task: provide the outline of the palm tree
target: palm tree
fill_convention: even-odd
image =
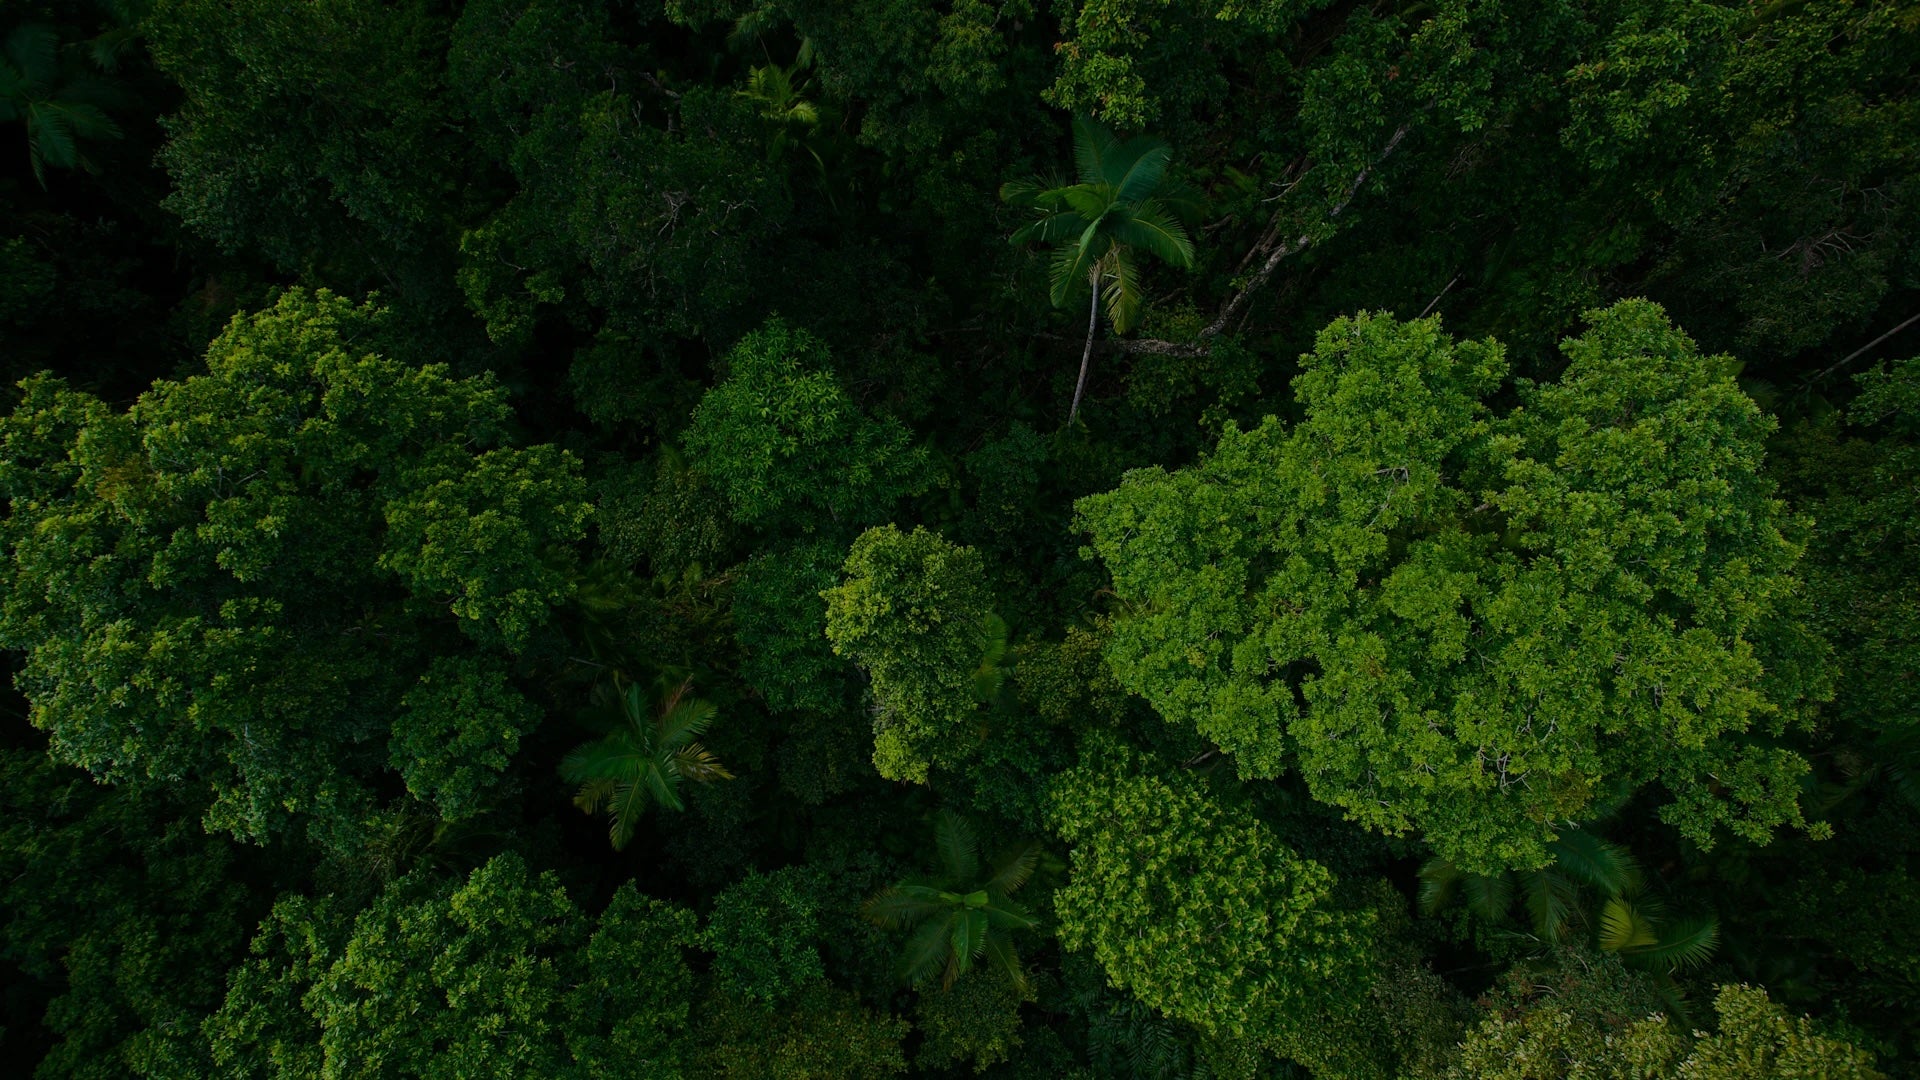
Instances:
[[[1510,923],[1516,898],[1526,912],[1534,938],[1546,945],[1569,944],[1585,930],[1592,930],[1593,944],[1640,968],[1665,976],[1707,962],[1718,943],[1718,922],[1712,914],[1669,919],[1659,898],[1647,894],[1639,865],[1629,851],[1581,829],[1569,829],[1548,846],[1555,862],[1540,869],[1486,875],[1466,873],[1447,860],[1436,858],[1421,867],[1419,901],[1423,914],[1433,915],[1448,905],[1456,895],[1462,896],[1469,911],[1494,926]],[[1581,906],[1583,895],[1599,903],[1597,912]]]
[[[712,702],[692,696],[692,678],[658,680],[651,699],[638,684],[616,677],[596,688],[594,705],[583,719],[606,732],[601,739],[575,747],[562,761],[558,770],[564,779],[581,786],[573,802],[585,813],[596,813],[604,804],[609,812],[611,845],[619,851],[630,841],[639,820],[651,804],[679,812],[685,807],[677,789],[683,781],[708,782],[734,778],[696,739],[707,730],[717,714]]]
[[[944,990],[982,958],[988,959],[1024,993],[1029,988],[1025,970],[1011,942],[1012,933],[1036,929],[1040,921],[1011,897],[1028,881],[1041,853],[1037,842],[1028,842],[1003,855],[983,878],[976,837],[968,823],[957,814],[943,810],[936,823],[934,838],[936,868],[934,874],[901,882],[871,897],[862,910],[866,919],[888,930],[914,930],[899,960],[898,974],[908,985],[923,986],[938,970]]]
[[[1183,219],[1197,202],[1182,188],[1167,184],[1165,175],[1172,154],[1168,145],[1145,135],[1121,141],[1109,129],[1084,116],[1074,120],[1074,149],[1079,183],[1051,187],[1038,178],[1007,183],[1001,190],[1002,200],[1037,211],[1037,219],[1012,234],[1014,245],[1036,242],[1058,244],[1051,270],[1051,301],[1057,309],[1078,298],[1083,287],[1091,298],[1087,336],[1068,424],[1077,418],[1103,298],[1115,333],[1125,333],[1135,324],[1142,302],[1134,251],[1143,251],[1181,268],[1192,267],[1194,250]]]
[[[45,188],[45,166],[92,168],[80,149],[82,139],[120,138],[120,130],[101,108],[117,96],[106,82],[90,75],[61,70],[58,35],[49,27],[29,24],[14,28],[0,48],[0,123],[25,122],[30,167],[37,181]]]

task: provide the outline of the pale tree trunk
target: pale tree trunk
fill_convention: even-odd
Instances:
[[[1099,276],[1097,271],[1090,275],[1090,285],[1091,299],[1089,321],[1086,341],[1067,426],[1072,427],[1076,420],[1083,394],[1096,332],[1099,307]]]

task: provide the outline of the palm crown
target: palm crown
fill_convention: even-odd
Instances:
[[[683,781],[709,782],[733,777],[697,740],[717,716],[713,703],[693,696],[691,678],[675,681],[662,677],[651,699],[638,684],[620,680],[597,689],[595,706],[587,713],[587,722],[606,731],[602,738],[576,747],[560,762],[561,777],[580,786],[574,802],[583,812],[595,813],[604,805],[609,813],[611,845],[618,851],[629,842],[639,820],[651,804],[679,812],[685,807],[677,789]]]
[[[936,823],[934,839],[936,869],[932,875],[901,882],[871,897],[863,909],[867,919],[888,930],[913,930],[899,960],[898,973],[909,985],[923,985],[940,971],[942,987],[949,987],[979,959],[988,959],[1024,992],[1028,978],[1010,939],[1013,932],[1036,929],[1040,921],[1012,897],[1029,879],[1040,855],[1038,844],[1031,841],[1005,854],[983,875],[976,836],[964,818],[944,810]]]
[[[1190,215],[1197,201],[1185,188],[1166,182],[1171,150],[1163,141],[1143,135],[1124,140],[1090,118],[1078,117],[1074,123],[1074,152],[1079,182],[1065,186],[1050,186],[1038,178],[1007,183],[1000,192],[1004,201],[1036,211],[1036,219],[1012,234],[1015,245],[1037,242],[1057,245],[1051,268],[1051,301],[1060,308],[1084,295],[1090,298],[1088,339],[1069,423],[1077,415],[1095,328],[1103,300],[1115,333],[1125,333],[1135,325],[1143,301],[1135,252],[1143,252],[1182,268],[1192,266],[1194,249],[1183,218]]]
[[[1582,829],[1569,829],[1548,846],[1555,862],[1540,869],[1491,875],[1467,874],[1446,859],[1434,858],[1421,868],[1420,904],[1424,913],[1433,915],[1461,893],[1469,910],[1495,926],[1505,922],[1516,899],[1525,909],[1535,937],[1547,944],[1570,941],[1581,926],[1591,925],[1594,945],[1642,968],[1667,974],[1706,963],[1718,941],[1718,921],[1711,915],[1669,919],[1658,898],[1647,894],[1639,865],[1629,852]],[[1581,893],[1591,893],[1600,904],[1596,914],[1582,909]]]

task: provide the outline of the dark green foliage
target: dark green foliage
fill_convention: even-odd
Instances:
[[[560,763],[559,772],[566,781],[579,786],[574,804],[589,815],[606,808],[611,844],[617,850],[627,846],[641,817],[654,805],[671,812],[686,809],[679,789],[684,782],[708,783],[733,779],[732,775],[698,740],[718,716],[715,704],[694,695],[692,680],[662,675],[650,689],[618,677],[595,688],[593,704],[582,717],[591,728],[604,732],[601,739],[576,746]]]
[[[815,941],[820,932],[818,917],[822,890],[818,876],[803,868],[789,868],[769,874],[751,872],[718,896],[701,941],[714,955],[712,970],[717,990],[726,996],[769,1007],[782,1004],[801,991],[822,982],[826,976]]]
[[[6,824],[0,835],[0,946],[7,961],[58,990],[46,1005],[45,1024],[56,1040],[34,1075],[47,1079],[206,1074],[212,1063],[196,1032],[201,1018],[219,1006],[229,965],[239,959],[252,916],[232,844],[201,833],[194,808],[161,793],[142,794],[102,788],[78,771],[54,764],[39,749],[8,749],[0,759],[0,791]]]
[[[0,24],[0,669],[0,1072],[43,1077],[508,1077],[1351,1080],[1913,1076],[1920,1067],[1920,588],[1920,136],[1920,8],[1906,0],[1383,0],[84,0],[8,0]]]
[[[15,26],[0,44],[0,124],[20,123],[25,129],[28,158],[35,179],[45,188],[47,167],[93,169],[84,152],[88,141],[121,138],[120,130],[104,108],[118,103],[118,95],[110,84],[68,60],[63,64],[58,31],[46,25],[24,24]]]
[[[212,788],[208,826],[258,840],[301,818],[323,843],[346,845],[391,764],[414,792],[455,815],[472,812],[539,713],[520,696],[507,665],[570,591],[573,551],[589,509],[572,460],[552,447],[506,448],[506,403],[489,378],[460,380],[383,355],[383,313],[332,296],[290,291],[268,312],[237,319],[207,353],[207,374],[158,383],[124,414],[46,377],[24,384],[25,399],[0,430],[0,480],[10,501],[8,583],[1,633],[28,656],[17,681],[58,757],[120,784],[192,782]]]
[[[828,542],[767,551],[748,561],[733,593],[733,619],[743,655],[741,674],[773,710],[823,713],[844,706],[846,664],[835,657],[826,634],[827,607],[823,594],[838,582],[837,571],[846,554],[842,548]]]
[[[983,865],[979,842],[971,824],[956,814],[943,810],[934,824],[931,874],[900,882],[868,899],[861,912],[870,921],[890,932],[911,931],[896,968],[903,983],[923,988],[938,974],[942,990],[949,990],[978,963],[1002,977],[1024,994],[1029,988],[1028,976],[1013,943],[1015,934],[1039,929],[1039,920],[1014,896],[1027,884],[1041,855],[1038,843],[1019,844]]]
[[[683,438],[693,462],[713,479],[740,523],[788,530],[841,532],[879,519],[899,498],[916,492],[926,483],[924,455],[908,447],[908,431],[896,421],[866,417],[838,384],[825,347],[816,337],[777,321],[746,337],[726,357],[727,378],[702,399]]]

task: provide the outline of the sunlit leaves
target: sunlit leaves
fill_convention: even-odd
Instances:
[[[1520,406],[1501,417],[1482,404],[1506,369],[1497,343],[1454,343],[1433,323],[1362,315],[1323,330],[1294,387],[1306,418],[1291,430],[1272,419],[1249,433],[1230,428],[1204,464],[1176,473],[1137,471],[1115,492],[1082,500],[1079,510],[1125,604],[1107,652],[1115,674],[1173,722],[1193,725],[1256,776],[1297,765],[1316,797],[1385,832],[1418,831],[1463,869],[1543,866],[1559,823],[1578,818],[1603,783],[1663,784],[1674,797],[1664,816],[1702,844],[1724,827],[1756,841],[1799,818],[1796,783],[1806,764],[1789,749],[1737,737],[1790,724],[1827,686],[1819,667],[1767,660],[1800,649],[1799,632],[1779,617],[1793,597],[1798,546],[1761,467],[1770,422],[1736,386],[1724,358],[1705,357],[1649,303],[1629,302],[1591,314],[1592,330],[1564,345],[1571,365],[1558,383],[1519,386]]]

